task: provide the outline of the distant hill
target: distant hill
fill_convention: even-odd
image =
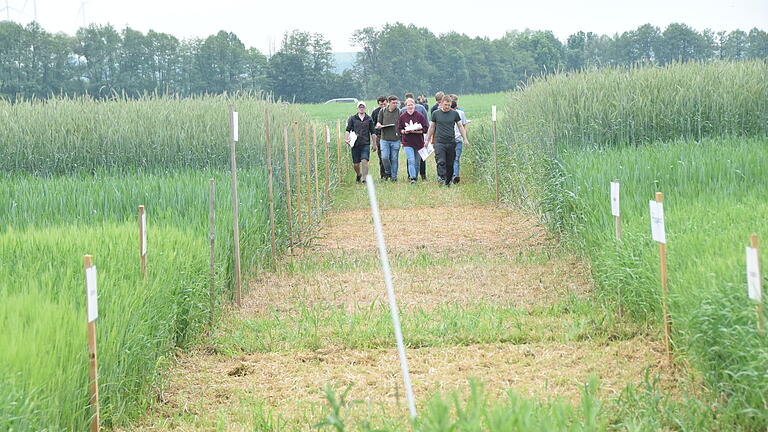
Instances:
[[[336,52],[338,53],[333,53],[335,66],[334,71],[335,73],[340,74],[346,70],[352,69],[354,65],[356,58],[356,52]]]

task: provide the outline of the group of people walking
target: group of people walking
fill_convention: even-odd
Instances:
[[[406,93],[403,103],[394,94],[388,97],[380,96],[376,99],[378,105],[369,116],[365,102],[359,102],[356,114],[348,118],[345,135],[345,142],[351,146],[352,158],[358,182],[364,182],[369,170],[368,164],[372,150],[379,156],[380,179],[396,182],[398,178],[399,152],[402,146],[407,159],[407,170],[409,183],[416,183],[420,174],[422,180],[426,180],[426,162],[419,151],[433,146],[439,183],[448,186],[459,183],[460,158],[463,147],[468,144],[466,129],[468,121],[463,111],[458,106],[458,96],[439,92],[435,94],[435,103],[430,110],[425,98],[421,97],[418,104],[412,93]]]

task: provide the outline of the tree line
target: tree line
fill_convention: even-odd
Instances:
[[[25,25],[3,20],[0,24],[0,97],[12,100],[88,94],[97,98],[108,98],[117,95],[132,97],[153,93],[187,96],[244,91],[264,92],[284,101],[317,102],[336,97],[351,96],[371,98],[379,94],[414,92],[430,94],[438,90],[460,94],[494,92],[514,88],[530,76],[595,67],[698,61],[768,59],[768,32],[755,28],[747,32],[740,30],[728,32],[697,31],[684,24],[675,23],[662,30],[649,24],[612,36],[581,32],[570,35],[565,42],[558,40],[551,31],[511,31],[498,39],[471,37],[454,32],[437,35],[425,28],[397,23],[355,30],[351,40],[359,49],[354,69],[335,74],[331,43],[321,34],[295,30],[284,35],[278,51],[269,57],[255,48],[247,48],[234,33],[222,31],[208,37],[181,40],[171,35],[153,31],[143,33],[127,27],[120,32],[110,25],[93,25],[79,29],[74,36],[49,33],[35,22]]]

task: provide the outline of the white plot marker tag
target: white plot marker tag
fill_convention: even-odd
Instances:
[[[610,190],[611,196],[611,210],[613,216],[620,216],[620,183],[616,181],[611,182]]]
[[[760,275],[758,257],[758,252],[756,248],[746,247],[747,280],[748,284],[748,294],[750,299],[760,303],[762,299],[761,280]]]
[[[496,105],[492,105],[492,121],[496,123],[497,115]]]
[[[394,291],[389,263],[384,239],[381,221],[376,195],[373,177],[369,174],[366,178],[366,181],[377,238],[380,258],[384,275],[394,328],[395,335],[403,377],[410,414],[413,419],[417,415],[405,351],[402,334],[398,309]]]
[[[239,137],[238,118],[238,112],[234,111],[232,113],[232,128],[233,126],[232,135],[233,133],[232,138],[235,142],[239,141]]]
[[[142,247],[141,254],[142,256],[146,256],[147,252],[147,234],[146,217],[146,213],[142,213],[141,218],[142,240]]]
[[[326,138],[326,143],[329,144],[330,144],[331,140],[330,130],[328,126],[326,124],[325,128]]]
[[[652,200],[649,201],[652,233],[653,240],[659,243],[665,244],[666,242],[665,234],[664,217],[663,203]]]
[[[88,322],[92,322],[95,321],[98,315],[97,298],[97,275],[95,266],[91,266],[86,269],[86,283],[87,305],[87,310]]]

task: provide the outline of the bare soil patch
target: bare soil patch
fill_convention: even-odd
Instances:
[[[533,216],[525,215],[494,207],[484,206],[460,206],[456,207],[433,207],[382,209],[381,218],[388,252],[408,251],[413,252],[423,251],[432,252],[453,251],[464,254],[479,252],[486,255],[492,255],[501,250],[528,248],[540,249],[545,247],[551,240],[545,228],[540,225]],[[316,253],[377,253],[377,247],[370,209],[364,209],[330,214],[314,247]]]
[[[573,294],[582,295],[589,292],[592,286],[588,270],[575,256],[552,259],[544,263],[536,262],[520,263],[509,260],[491,260],[484,262],[466,262],[452,265],[412,269],[392,268],[394,285],[397,292],[399,305],[409,308],[414,307],[428,309],[447,304],[469,305],[479,303],[488,303],[525,308],[532,306],[549,305]],[[379,269],[353,269],[347,272],[302,274],[292,273],[266,273],[251,282],[251,291],[259,294],[248,297],[241,312],[243,316],[258,315],[271,311],[289,312],[297,306],[332,305],[352,311],[358,307],[387,301],[383,275]]]
[[[234,358],[202,355],[183,358],[170,373],[170,381],[164,394],[166,409],[173,411],[183,409],[190,415],[204,417],[215,411],[226,411],[239,403],[236,395],[258,396],[287,418],[301,412],[300,406],[323,403],[322,387],[330,383],[341,391],[349,384],[353,384],[347,400],[361,401],[365,404],[398,406],[405,411],[402,382],[396,350],[352,350],[328,346],[322,350],[307,352],[256,354]],[[412,349],[407,351],[416,398],[422,404],[438,391],[444,393],[455,391],[466,394],[469,378],[481,380],[490,394],[498,396],[510,388],[520,394],[544,399],[554,397],[578,402],[581,386],[593,376],[600,379],[603,396],[616,396],[628,383],[641,383],[647,368],[652,375],[668,376],[669,367],[663,360],[663,347],[659,342],[642,337],[630,340],[600,344],[594,342],[554,343],[521,345],[499,344]],[[671,381],[662,381],[663,386],[672,386]]]

